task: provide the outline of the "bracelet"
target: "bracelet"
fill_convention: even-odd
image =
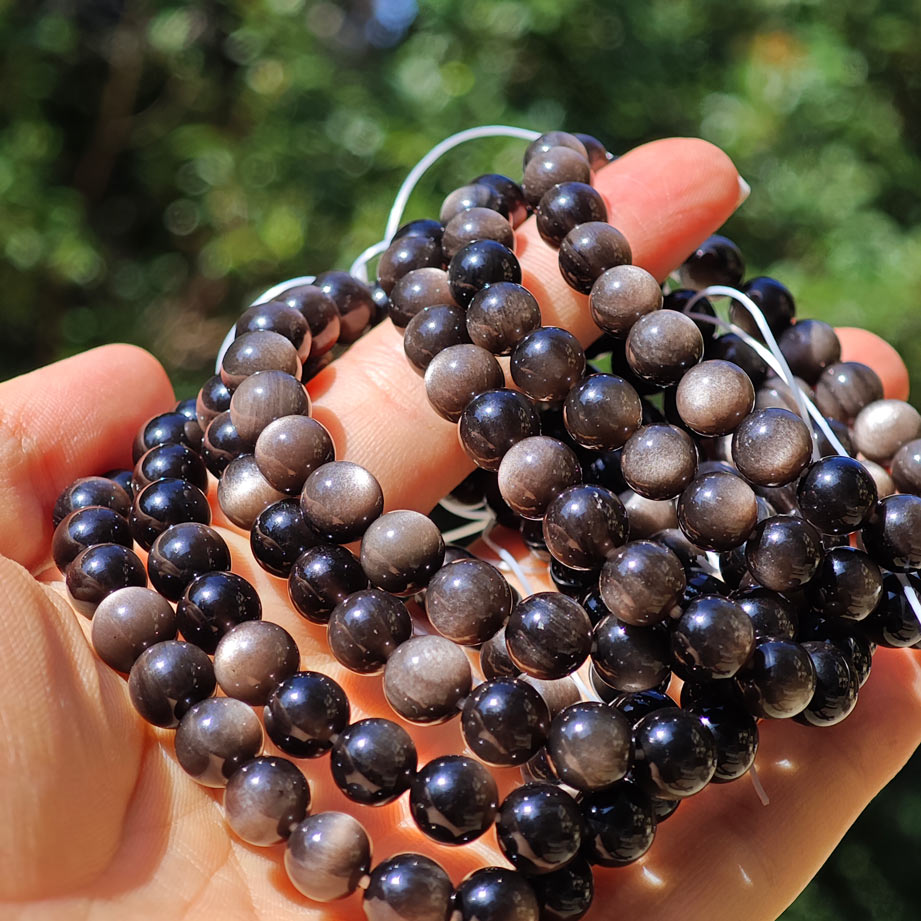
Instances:
[[[202,784],[225,788],[225,815],[236,835],[257,846],[288,840],[284,863],[295,887],[315,901],[342,898],[362,887],[368,918],[460,918],[573,919],[589,910],[593,866],[621,866],[640,858],[682,798],[753,772],[760,718],[791,718],[814,726],[833,725],[853,711],[876,645],[911,646],[921,641],[918,569],[921,563],[921,416],[905,402],[884,399],[879,379],[866,365],[842,362],[832,327],[796,315],[790,291],[771,278],[742,282],[745,263],[732,241],[712,236],[678,270],[676,290],[667,291],[637,266],[590,178],[610,157],[594,138],[554,131],[531,140],[521,183],[490,173],[448,195],[439,218],[388,228],[389,240],[359,258],[380,257],[374,289],[349,273],[329,272],[276,285],[242,315],[200,395],[143,425],[134,445],[135,469],[77,480],[55,503],[53,553],[75,607],[92,618],[92,642],[101,659],[127,676],[132,703],[149,723],[174,729],[178,763]],[[404,335],[404,348],[436,413],[458,424],[459,439],[478,471],[447,506],[471,519],[468,536],[498,520],[517,528],[560,590],[518,596],[499,569],[448,543],[430,518],[409,510],[384,513],[382,488],[369,470],[336,457],[330,433],[313,418],[303,381],[382,316],[382,304]],[[413,738],[398,721],[374,717],[353,722],[346,692],[324,673],[301,671],[297,644],[285,629],[265,620],[254,586],[233,572],[226,543],[210,526],[207,471],[219,478],[218,500],[228,519],[249,531],[253,556],[266,571],[288,580],[289,598],[302,617],[326,626],[330,652],[347,669],[383,678],[384,697],[403,722],[422,725],[459,718],[469,756],[445,755],[419,767]],[[408,790],[410,811],[421,832],[444,846],[469,843],[495,824],[499,846],[513,868],[484,867],[454,887],[441,866],[421,854],[396,855],[371,867],[371,843],[357,819],[341,812],[309,815],[310,785],[291,759],[263,756],[264,733],[289,758],[329,757],[333,781],[352,801],[368,805],[389,804]],[[514,254],[514,228],[532,212],[569,285],[585,295],[601,337],[588,351],[565,329],[544,326]],[[501,800],[487,765],[520,765],[524,784]],[[477,685],[465,647],[478,650],[484,680]],[[666,693],[673,673],[684,681],[679,705]],[[716,297],[731,298],[728,322],[712,308]],[[513,390],[496,356],[507,355]],[[343,545],[362,540],[359,557]],[[148,552],[146,570],[133,544]]]

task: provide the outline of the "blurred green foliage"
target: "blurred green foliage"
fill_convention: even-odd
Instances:
[[[425,0],[351,0],[205,0],[183,3],[134,0],[0,0],[0,292],[0,378],[92,345],[123,338],[147,346],[163,360],[183,396],[195,392],[232,317],[262,288],[289,276],[347,266],[358,252],[380,238],[395,188],[412,164],[441,137],[471,125],[490,122],[589,131],[618,152],[660,135],[700,135],[726,148],[754,189],[751,198],[725,229],[744,248],[751,272],[776,274],[796,293],[801,314],[872,328],[898,345],[921,386],[921,119],[921,2],[917,0],[747,0],[652,0],[628,5],[596,0]],[[797,904],[784,917],[789,919],[918,918],[910,880],[921,820],[914,766],[873,806]],[[484,141],[453,153],[422,182],[408,216],[432,214],[444,194],[465,178],[485,171],[519,172],[521,142]]]

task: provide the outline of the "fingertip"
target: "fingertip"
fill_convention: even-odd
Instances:
[[[859,362],[867,365],[875,371],[883,383],[884,397],[892,399],[907,400],[909,395],[910,382],[908,369],[895,347],[879,336],[865,329],[839,326],[836,330],[842,349],[841,360]]]

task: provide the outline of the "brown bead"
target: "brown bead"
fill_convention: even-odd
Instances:
[[[921,436],[921,415],[910,403],[893,399],[882,399],[869,404],[861,410],[854,421],[852,429],[854,444],[863,455],[873,461],[885,464],[889,462],[902,446]]]
[[[501,677],[515,677],[521,672],[509,657],[505,639],[505,627],[503,626],[495,635],[482,644],[480,651],[480,662],[485,678],[489,680]]]
[[[412,620],[405,604],[390,594],[376,589],[363,589],[348,596],[335,607],[329,617],[328,642],[333,655],[344,667],[361,674],[376,674],[381,672],[387,660],[399,645],[411,637],[413,628]]]
[[[569,147],[560,146],[551,148],[532,157],[525,167],[522,183],[522,189],[529,204],[533,207],[537,206],[546,192],[558,184],[568,182],[590,183],[591,171],[587,157]]]
[[[778,344],[793,374],[803,379],[810,384],[814,384],[824,369],[841,360],[841,344],[833,327],[823,321],[811,319],[803,319],[786,329],[778,340]]]
[[[513,381],[520,390],[538,402],[556,402],[565,398],[573,386],[582,378],[585,368],[585,354],[579,342],[572,333],[558,327],[546,326],[535,330],[524,337],[516,346],[511,355],[510,370]]]
[[[554,498],[566,489],[579,483],[582,477],[581,467],[575,453],[562,442],[547,436],[536,436],[520,441],[506,452],[500,464],[498,472],[498,485],[502,497],[515,513],[525,518],[540,519]]]
[[[505,383],[504,373],[496,358],[485,349],[472,344],[451,346],[438,353],[431,361],[426,369],[424,377],[427,397],[437,413],[452,422],[458,421],[465,407],[474,396],[485,391],[501,388]]]
[[[556,147],[566,147],[575,151],[588,160],[590,156],[585,145],[575,134],[558,130],[552,130],[541,135],[529,144],[523,157],[523,168],[526,168],[532,159]]]
[[[603,198],[599,192],[586,183],[576,182],[564,182],[550,188],[542,197],[536,209],[536,220],[538,231],[543,239],[552,246],[558,247],[568,232],[580,224],[592,221],[608,221],[607,208]]]
[[[637,375],[660,386],[668,386],[679,381],[687,370],[699,362],[703,354],[703,337],[693,320],[680,312],[664,309],[646,315],[637,320],[631,328],[626,341],[626,356],[628,364]]]
[[[530,675],[523,675],[521,680],[532,686],[539,694],[546,705],[548,713],[551,718],[561,711],[581,700],[581,692],[571,676],[554,679],[540,679]]]
[[[580,484],[563,491],[548,505],[543,522],[543,537],[549,551],[563,565],[573,569],[594,570],[615,553],[617,547],[625,542],[628,528],[626,511],[617,496],[602,487],[592,484]]]
[[[278,295],[276,299],[299,310],[307,321],[311,334],[310,358],[315,359],[329,351],[338,341],[340,330],[340,317],[336,302],[317,285],[298,285]]]
[[[632,252],[626,237],[618,230],[605,222],[588,222],[575,228],[567,234],[560,246],[559,261],[560,269],[565,281],[574,289],[588,295],[599,276],[612,267],[632,263]]]
[[[759,486],[781,486],[794,481],[812,459],[812,433],[798,415],[785,409],[771,408],[754,412],[742,421],[732,436],[732,456],[737,468],[750,483]]]
[[[439,218],[442,224],[447,225],[453,218],[467,210],[475,208],[484,208],[497,210],[500,203],[500,197],[496,190],[484,183],[473,183],[458,188],[451,192],[444,200],[441,207]]]
[[[864,407],[883,398],[883,385],[875,371],[860,362],[839,362],[828,367],[821,373],[815,385],[815,403],[824,415],[849,425]]]
[[[300,376],[301,364],[297,351],[291,342],[279,333],[268,331],[246,333],[234,339],[225,353],[221,364],[221,377],[226,386],[233,390],[249,376],[260,371],[279,371],[295,377]]]
[[[507,450],[522,439],[540,434],[540,421],[538,412],[532,400],[524,394],[509,388],[482,392],[470,401],[461,416],[458,427],[459,440],[467,455],[481,468],[492,471],[497,471]]]
[[[311,800],[309,787],[301,771],[288,759],[277,757],[261,757],[250,760],[234,773],[225,790],[224,805],[227,822],[237,835],[250,844],[258,846],[269,846],[286,839],[306,815]]]
[[[269,621],[244,621],[231,629],[219,640],[214,656],[214,668],[216,680],[226,695],[255,706],[266,704],[270,695],[279,684],[297,671],[300,663],[300,654],[294,639],[281,626]]]
[[[423,309],[410,320],[405,330],[403,342],[405,353],[415,371],[420,375],[424,373],[433,358],[442,351],[452,346],[469,343],[469,337],[466,324],[466,313],[462,307],[447,305],[438,305]]]
[[[391,291],[389,315],[395,326],[405,328],[412,318],[426,307],[438,305],[453,305],[455,302],[449,286],[447,273],[439,267],[429,267],[412,270],[398,280]]]
[[[506,642],[510,658],[521,670],[534,677],[542,679],[561,679],[580,667],[587,657],[591,646],[591,621],[582,606],[572,599],[558,592],[543,592],[525,598],[514,607],[506,628]]]
[[[265,427],[274,420],[286,416],[310,414],[310,401],[304,386],[294,377],[282,371],[260,371],[250,376],[240,383],[233,395],[230,409],[231,419],[241,438],[253,443]]]
[[[262,474],[253,455],[247,454],[230,461],[218,483],[217,496],[219,505],[228,519],[240,528],[250,530],[259,514],[270,505],[285,498],[285,494],[273,487]]]
[[[650,538],[659,531],[678,527],[675,500],[649,500],[630,489],[618,494],[627,513],[629,535],[631,540]]]
[[[150,589],[137,586],[129,586],[118,590],[105,597],[97,606],[92,621],[92,644],[98,656],[113,669],[127,673],[143,651],[156,643],[175,639],[177,634],[177,618],[172,606],[162,595]]]
[[[815,574],[822,562],[824,552],[820,532],[811,524],[800,517],[784,515],[767,518],[758,523],[746,546],[746,560],[753,576],[764,587],[777,592],[786,592],[808,583]]]
[[[512,604],[512,591],[505,578],[495,567],[484,561],[475,559],[461,559],[440,568],[428,584],[424,600],[426,613],[431,624],[440,634],[453,642],[463,645],[479,645],[494,635],[507,620]]]
[[[751,487],[740,477],[727,473],[716,472],[697,477],[684,491],[678,501],[677,510],[679,525],[687,537],[697,546],[710,550],[731,550],[747,540],[758,520],[758,507],[756,497]]]
[[[308,324],[302,313],[294,307],[279,300],[275,300],[251,306],[241,316],[236,325],[236,338],[247,333],[266,330],[278,333],[290,341],[297,351],[299,361],[304,362],[310,354],[312,339]]]
[[[592,374],[585,378],[570,390],[563,407],[564,423],[568,432],[576,442],[584,447],[599,450],[609,450],[621,447],[642,422],[642,404],[635,388],[622,378],[607,374]]]
[[[680,428],[663,423],[655,423],[641,428],[633,434],[624,446],[621,461],[621,467],[624,478],[633,490],[643,497],[656,500],[675,498],[693,478],[697,467],[697,449],[691,437]]]
[[[315,284],[335,302],[340,318],[339,343],[350,344],[358,339],[364,332],[377,310],[368,286],[345,271],[328,271],[317,276]]]
[[[445,549],[440,530],[426,515],[410,510],[396,510],[383,515],[369,526],[362,540],[360,559],[362,567],[372,585],[398,595],[413,594],[426,586],[432,576],[442,566]]]
[[[441,268],[443,263],[440,241],[427,236],[407,235],[394,239],[386,251],[382,254],[378,264],[378,282],[386,293],[390,295],[398,281],[411,271],[426,267]]]
[[[712,437],[730,434],[753,409],[755,395],[751,379],[739,366],[727,361],[716,359],[702,362],[687,371],[679,382],[675,396],[676,408],[681,418],[690,429],[698,434]]]
[[[466,653],[458,646],[441,636],[427,635],[412,638],[401,644],[388,660],[384,673],[383,690],[387,701],[397,714],[410,722],[426,724],[440,723],[459,715],[459,706],[472,688],[472,674]]]
[[[473,207],[456,214],[446,225],[442,241],[442,248],[445,261],[448,261],[461,249],[469,243],[483,239],[494,240],[514,251],[514,232],[508,220],[496,210],[482,207]]]
[[[870,474],[873,479],[877,489],[879,500],[896,492],[896,486],[893,478],[889,471],[879,464],[866,459],[861,462]],[[892,464],[895,465],[895,457]]]
[[[685,569],[677,555],[664,545],[653,541],[639,540],[625,544],[605,563],[599,578],[599,591],[606,607],[622,622],[638,626],[647,626],[658,623],[670,615],[680,600],[686,586]]]
[[[293,831],[288,840],[284,860],[285,868],[292,883],[302,894],[313,901],[324,902],[343,898],[354,892],[370,870],[371,845],[366,831],[353,816],[342,812],[323,812],[305,818]]]
[[[323,465],[312,472],[305,482],[300,499],[302,510],[310,526],[323,537],[336,543],[347,543],[361,537],[371,523],[382,514],[384,501],[382,489],[376,478],[362,466],[348,461],[335,461]]]
[[[527,335],[541,326],[541,313],[537,301],[529,291],[520,285],[509,282],[498,282],[488,286],[477,293],[468,306],[466,317],[467,329],[471,342],[495,354],[508,354]]]
[[[608,269],[599,276],[591,288],[589,303],[593,320],[603,330],[618,338],[625,338],[634,324],[642,317],[662,308],[663,296],[660,284],[650,273],[638,266],[623,264]]]
[[[319,466],[334,460],[334,447],[331,437],[325,427],[312,418],[302,415],[293,415],[276,419],[263,429],[256,441],[254,455],[257,466],[270,485],[283,492],[294,494],[300,491],[308,475]]]
[[[921,439],[916,439],[903,445],[894,455],[891,466],[891,475],[894,482],[900,492],[921,495]]]
[[[776,376],[768,376],[756,393],[755,409],[759,410],[773,408],[786,409],[797,414],[799,410],[795,390],[785,381]],[[810,400],[814,399],[814,393],[807,383],[799,378],[794,378],[797,388]]]

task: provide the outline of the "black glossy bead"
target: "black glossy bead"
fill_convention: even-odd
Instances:
[[[209,424],[204,437],[201,452],[206,467],[213,475],[219,478],[231,461],[251,451],[253,446],[241,437],[230,417],[229,410],[215,416]]]
[[[742,279],[745,267],[741,252],[734,242],[724,236],[714,234],[704,240],[679,268],[678,273],[681,284],[688,288],[699,290],[712,285],[736,287]]]
[[[577,921],[584,916],[591,906],[594,894],[594,885],[591,867],[583,857],[576,857],[573,861],[558,870],[529,879],[541,905],[540,921]]]
[[[328,624],[328,640],[331,651],[338,661],[347,668],[361,674],[376,674],[383,670],[387,660],[397,647],[412,635],[412,620],[404,603],[387,592],[377,589],[367,589],[351,594],[333,609]]]
[[[878,566],[862,551],[846,546],[832,548],[826,553],[823,561],[809,586],[810,598],[825,617],[845,617],[859,621],[874,610],[882,594],[882,575]]]
[[[540,907],[532,887],[522,875],[515,871],[497,867],[487,867],[475,871],[467,876],[457,888],[454,897],[455,911],[460,913],[458,921],[539,921]]]
[[[506,641],[510,657],[527,674],[543,679],[562,678],[575,670],[585,661],[591,647],[591,625],[586,613],[576,601],[558,593],[542,592],[525,598],[514,607],[506,627]]]
[[[602,703],[589,701],[577,703],[565,708],[554,716],[547,739],[547,751],[555,772],[562,782],[583,792],[599,791],[610,787],[625,776],[630,767],[632,752],[631,728],[625,717],[618,711]]]
[[[284,578],[288,577],[296,561],[308,550],[322,543],[322,538],[314,532],[307,522],[298,499],[284,499],[269,506],[258,515],[250,532],[250,545],[254,557],[261,567],[274,575]]]
[[[378,267],[378,281],[385,293],[390,295],[397,282],[408,273],[419,268],[431,267],[442,268],[442,254],[441,241],[424,236],[406,235],[393,240],[388,248],[381,256]]]
[[[129,493],[114,480],[107,477],[84,477],[75,481],[64,489],[57,498],[53,510],[52,521],[56,528],[66,516],[77,509],[92,506],[100,506],[112,509],[126,519],[131,507],[131,498]]]
[[[114,469],[106,472],[102,478],[111,480],[120,486],[126,493],[129,497],[133,497],[134,493],[133,484],[133,471],[128,469]]]
[[[310,364],[329,352],[338,340],[341,328],[340,317],[336,302],[316,284],[294,286],[278,295],[275,300],[297,309],[307,321],[311,336],[310,359],[306,364]]]
[[[823,321],[812,319],[803,319],[785,330],[779,338],[778,344],[793,374],[813,386],[825,368],[839,361],[841,357],[841,344],[833,327]]]
[[[820,534],[808,521],[792,516],[775,516],[763,520],[757,524],[746,546],[746,559],[753,577],[765,587],[781,593],[809,583],[821,564],[824,553]]]
[[[527,875],[538,875],[551,872],[564,866],[578,854],[582,842],[583,822],[580,810],[572,797],[555,786],[535,783],[522,786],[510,793],[503,802],[496,821],[496,828],[499,845],[505,856],[516,868]]]
[[[197,577],[187,587],[176,608],[178,629],[185,640],[199,647],[209,654],[213,654],[221,637],[236,625],[245,621],[260,620],[262,615],[261,601],[255,588],[241,576],[231,572],[220,571],[206,573]]]
[[[573,439],[583,447],[595,449],[619,449],[642,424],[642,404],[634,387],[622,378],[615,375],[601,374],[591,374],[573,387],[566,397],[564,408],[564,418],[566,429]]]
[[[876,608],[861,624],[864,633],[868,639],[882,646],[900,648],[913,646],[921,640],[921,624],[915,609],[906,597],[902,583],[896,574],[888,574],[883,581],[883,594]],[[914,592],[916,598],[921,599],[921,580],[914,573],[907,576],[910,591]]]
[[[572,136],[576,138],[583,144],[586,150],[592,170],[597,171],[618,157],[609,154],[604,145],[599,139],[592,135],[575,131]]]
[[[687,709],[699,716],[702,722],[710,731],[716,746],[716,768],[711,782],[723,783],[735,780],[744,775],[752,766],[758,748],[759,734],[756,719],[736,705],[728,704],[712,706],[688,705]]]
[[[417,854],[400,854],[377,865],[371,872],[369,882],[364,894],[363,906],[367,921],[447,921],[451,911],[453,888],[447,873],[433,860]]]
[[[547,326],[535,330],[521,339],[512,352],[510,366],[512,378],[518,388],[538,402],[552,402],[564,399],[572,388],[581,380],[585,370],[585,358],[583,349],[576,338],[568,331],[557,327]]]
[[[634,735],[635,753],[635,775],[638,783],[651,795],[680,799],[700,792],[712,778],[715,772],[717,752],[713,737],[697,715],[679,709],[665,708],[654,712],[643,718],[636,726]]]
[[[693,289],[681,288],[672,291],[665,295],[662,306],[666,309],[674,310],[685,313],[690,312],[716,318],[716,312],[708,298],[701,298],[695,302],[692,308],[688,309],[688,303],[698,293]],[[715,337],[719,328],[716,324],[699,319],[692,318],[703,336],[705,344],[709,344]]]
[[[797,722],[815,726],[830,726],[842,721],[852,712],[857,703],[859,684],[858,677],[845,654],[830,642],[808,641],[803,643],[803,647],[808,653],[816,670],[816,684],[815,691],[807,707],[795,717]]]
[[[203,384],[198,394],[196,405],[196,417],[203,432],[205,431],[213,418],[220,413],[229,411],[232,393],[224,382],[220,374],[216,374]]]
[[[358,339],[363,333],[376,313],[376,308],[368,286],[344,271],[327,271],[316,277],[315,284],[320,290],[334,301],[339,312],[340,326],[338,341],[344,344],[350,344]]]
[[[501,244],[490,240],[481,240],[466,245],[452,258],[448,268],[449,282],[455,301],[462,306],[466,306],[480,290],[490,284],[498,282],[510,282],[521,284],[521,269],[518,261],[513,252]]]
[[[172,525],[184,522],[196,522],[206,525],[211,522],[211,511],[207,498],[200,488],[184,480],[172,478],[164,478],[155,481],[143,488],[135,497],[129,520],[133,537],[143,549],[149,550],[158,536]]]
[[[441,222],[433,219],[416,219],[403,224],[394,234],[391,241],[407,236],[418,236],[427,237],[437,241],[441,241],[443,234],[444,227]]]
[[[586,831],[583,852],[592,863],[603,866],[624,866],[638,859],[649,850],[655,836],[656,821],[651,798],[632,782],[620,782],[610,789],[585,796],[580,803],[586,824]]]
[[[225,542],[218,532],[202,523],[185,522],[173,525],[157,537],[152,546],[148,558],[148,571],[152,586],[171,601],[178,601],[190,583],[198,576],[207,572],[229,570],[231,565],[230,553]]]
[[[607,223],[591,221],[573,228],[564,238],[560,246],[559,265],[564,279],[573,289],[589,295],[595,282],[607,269],[632,262],[632,253],[629,243],[621,232]]]
[[[514,228],[519,225],[528,217],[528,208],[521,185],[508,177],[500,174],[483,174],[474,179],[472,183],[490,188],[498,196],[493,208],[507,218]]]
[[[142,426],[135,439],[133,447],[133,462],[136,463],[144,453],[154,446],[169,443],[183,444],[197,451],[201,444],[202,433],[197,421],[187,418],[183,413],[172,411],[154,417]]]
[[[470,758],[454,755],[441,757],[429,762],[415,774],[410,785],[410,811],[419,829],[429,837],[443,844],[461,845],[480,837],[492,824],[498,809],[498,789],[490,772],[480,763]]]
[[[621,713],[622,713],[633,729],[647,715],[658,710],[677,707],[675,701],[665,693],[659,690],[650,690],[641,692],[620,694],[612,699],[611,705]],[[684,686],[688,686],[687,681]]]
[[[477,757],[489,764],[506,766],[524,763],[538,751],[546,740],[550,719],[546,704],[536,689],[526,682],[516,678],[495,678],[478,685],[466,700],[462,713],[461,726],[466,744]]]
[[[766,640],[757,644],[749,661],[736,678],[748,711],[755,716],[763,718],[789,718],[801,712],[808,706],[815,690],[816,682],[815,669],[808,653],[800,644],[787,640]]]
[[[719,359],[735,364],[746,373],[754,387],[758,387],[765,378],[768,371],[768,366],[758,354],[735,333],[727,333],[716,338],[707,345],[705,358],[710,359]]]
[[[554,499],[547,508],[543,523],[543,533],[545,544],[556,561],[571,569],[595,571],[626,541],[628,532],[627,515],[623,505],[616,495],[598,485],[582,484],[567,489]]]
[[[298,758],[315,758],[327,753],[349,722],[350,706],[344,690],[332,678],[317,672],[306,671],[296,673],[279,684],[272,693],[264,709],[265,728],[270,738],[281,751]]]
[[[756,641],[767,639],[794,639],[797,633],[798,619],[796,608],[791,602],[778,593],[764,588],[754,588],[741,591],[733,596],[733,600],[737,603],[751,620]]]
[[[832,534],[846,534],[859,529],[870,517],[876,505],[877,491],[874,480],[862,463],[851,458],[836,455],[823,458],[810,466],[800,479],[797,489],[797,503],[803,516],[823,533]]]
[[[203,491],[207,489],[207,470],[200,454],[183,444],[164,444],[153,447],[138,460],[133,473],[133,492],[137,492],[156,480],[165,477],[180,479],[187,481]]]
[[[130,586],[147,586],[147,577],[143,565],[137,555],[126,546],[116,543],[102,543],[86,547],[75,556],[67,568],[66,577],[67,590],[72,603],[79,612],[91,618],[98,604],[106,597],[119,589]]]
[[[792,295],[786,287],[775,279],[763,275],[746,281],[740,290],[750,298],[760,309],[763,314],[768,326],[774,335],[778,336],[789,327],[796,313],[795,303]],[[738,301],[732,301],[730,307],[730,317],[732,321],[758,339],[762,339],[761,334],[748,311]]]
[[[330,758],[330,768],[334,782],[348,798],[365,805],[383,805],[396,799],[408,788],[417,766],[417,753],[411,737],[400,725],[387,719],[371,718],[353,723],[342,731],[334,742]]]
[[[880,501],[862,532],[863,541],[868,553],[880,566],[898,572],[908,572],[921,569],[921,498],[908,494],[888,496]]]
[[[175,728],[183,716],[194,704],[211,696],[215,687],[215,677],[211,660],[204,651],[192,644],[171,640],[155,644],[144,651],[137,659],[131,669],[128,680],[129,695],[136,710],[147,722],[166,728]]]
[[[70,513],[56,526],[52,541],[52,554],[55,564],[62,573],[80,552],[90,546],[106,543],[119,544],[130,549],[133,545],[131,531],[124,517],[112,509],[101,506],[85,506]]]
[[[559,246],[566,235],[577,225],[590,221],[605,222],[608,217],[604,200],[598,191],[586,183],[580,182],[562,182],[549,189],[541,198],[537,206],[537,228],[542,238],[552,246]]]
[[[876,646],[867,636],[866,621],[858,623],[849,619],[813,617],[805,621],[800,631],[799,637],[800,641],[817,640],[831,643],[844,654],[856,674],[859,686],[863,686],[870,674],[873,656]]]
[[[297,559],[288,577],[288,590],[290,599],[298,612],[313,623],[326,624],[334,608],[352,594],[368,587],[368,580],[357,558],[347,549],[337,545],[321,544],[308,550]]]
[[[406,328],[403,340],[404,350],[412,366],[419,374],[423,374],[434,357],[443,350],[452,346],[470,343],[464,308],[454,305],[435,305],[423,309],[410,320]]]
[[[479,467],[497,472],[503,456],[515,444],[525,438],[540,435],[540,422],[539,415],[531,399],[523,393],[506,389],[486,391],[475,396],[468,403],[459,420],[459,435],[461,444],[468,455]]]
[[[621,493],[628,489],[626,482],[623,477],[621,467],[621,458],[622,452],[618,450],[607,450],[583,466],[584,480],[602,486],[617,494]]]
[[[569,597],[577,600],[583,596],[585,592],[597,584],[598,573],[597,569],[591,570],[585,570],[568,567],[555,558],[551,558],[549,570],[550,578],[557,591]]]
[[[754,646],[754,629],[750,619],[740,606],[726,598],[714,595],[703,595],[690,603],[674,626],[671,634],[672,652],[677,663],[681,665],[683,675],[696,680],[724,679],[731,677],[745,664]]]
[[[638,692],[655,688],[669,676],[671,659],[668,630],[664,624],[656,624],[652,626],[636,626],[624,623],[612,614],[601,620],[593,629],[591,655],[593,664],[604,681],[617,690],[624,692]]]

